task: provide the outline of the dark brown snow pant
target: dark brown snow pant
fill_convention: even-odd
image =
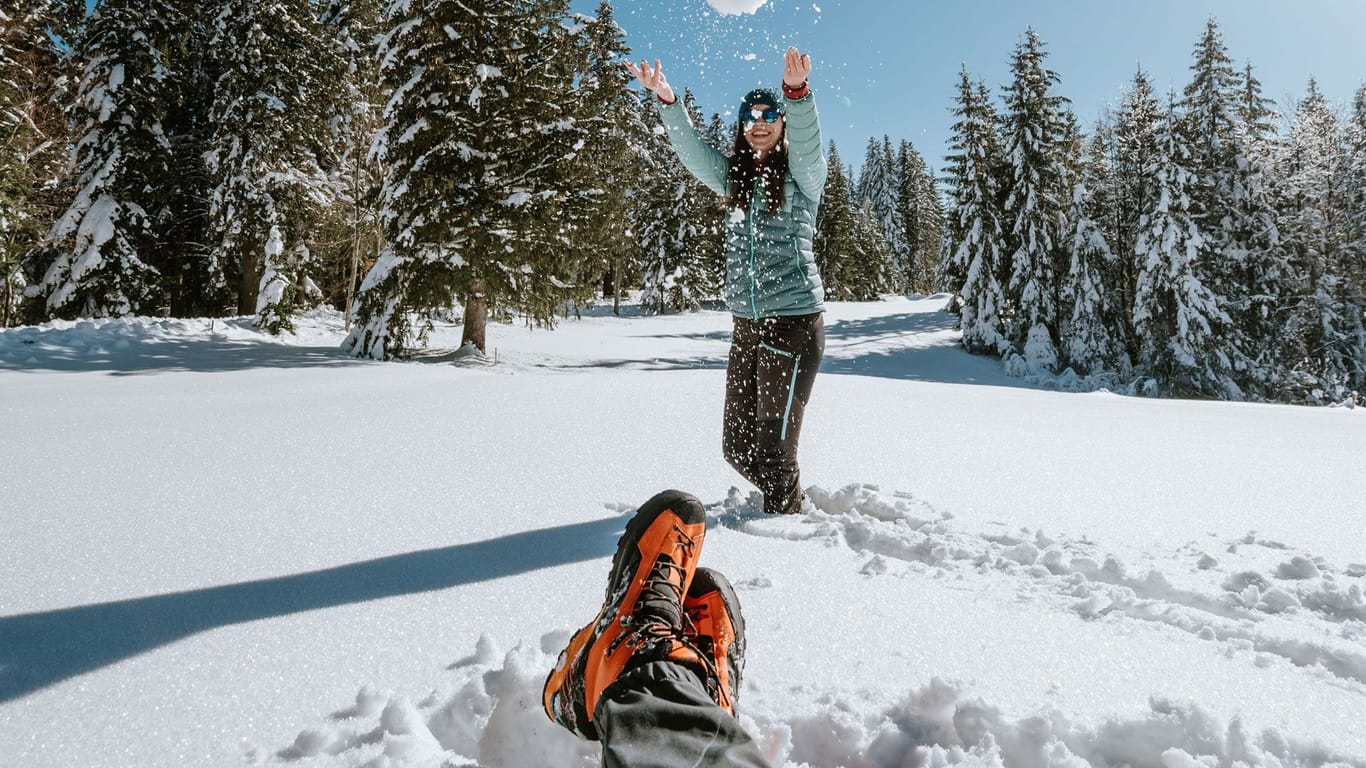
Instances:
[[[797,455],[802,418],[823,356],[825,335],[821,313],[799,316],[761,318],[757,320],[733,316],[733,336],[729,354],[723,424],[723,454],[728,463],[763,493],[765,513],[799,513],[802,498]]]

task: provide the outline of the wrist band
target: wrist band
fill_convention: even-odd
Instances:
[[[799,99],[804,97],[808,91],[808,83],[804,81],[801,85],[793,87],[784,82],[782,86],[784,96],[790,99]]]

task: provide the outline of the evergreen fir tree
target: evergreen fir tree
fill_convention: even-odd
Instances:
[[[1342,166],[1343,145],[1337,118],[1312,79],[1306,97],[1300,102],[1289,137],[1280,181],[1282,234],[1289,265],[1284,297],[1282,371],[1285,375],[1278,394],[1291,400],[1316,402],[1326,397],[1340,397],[1349,387],[1353,377],[1359,320],[1344,288],[1349,254],[1344,238],[1347,216],[1336,189]]]
[[[1009,274],[1008,263],[1002,249],[1001,204],[997,172],[1001,164],[1001,154],[996,131],[996,118],[984,85],[971,82],[965,68],[960,73],[958,96],[947,170],[952,206],[947,219],[945,242],[945,263],[951,265],[946,276],[952,289],[959,293],[961,302],[960,312],[963,344],[969,352],[1003,354],[1011,347],[1003,332],[1010,310],[1006,303],[1004,280]]]
[[[1269,100],[1261,95],[1261,86],[1248,63],[1242,76],[1236,108],[1236,131],[1239,153],[1229,174],[1229,205],[1221,222],[1225,239],[1224,260],[1228,269],[1228,309],[1233,322],[1232,339],[1238,351],[1236,362],[1239,384],[1248,395],[1265,397],[1274,374],[1274,346],[1266,342],[1277,335],[1282,320],[1276,316],[1286,266],[1280,240],[1276,207],[1269,174],[1273,171],[1276,143],[1272,121],[1276,117]]]
[[[583,95],[581,122],[588,132],[588,142],[581,152],[589,176],[582,181],[595,190],[591,221],[584,236],[604,263],[604,295],[612,296],[614,312],[619,314],[621,295],[626,284],[635,284],[642,269],[638,245],[631,236],[630,207],[631,200],[644,193],[641,165],[648,130],[642,119],[640,99],[628,86],[630,77],[622,64],[630,55],[624,32],[615,21],[610,0],[601,0],[594,16],[586,24],[583,39],[587,47],[587,71],[576,89]]]
[[[1154,377],[1162,387],[1180,395],[1198,395],[1236,398],[1241,394],[1228,374],[1231,366],[1219,347],[1218,334],[1229,321],[1212,292],[1204,285],[1199,268],[1201,260],[1209,257],[1210,245],[1200,228],[1190,193],[1194,180],[1188,167],[1192,153],[1177,125],[1174,104],[1158,133],[1158,152],[1150,168],[1154,193],[1153,206],[1140,220],[1137,252],[1140,263],[1135,300],[1134,325],[1139,347],[1138,365],[1142,373]]]
[[[330,100],[339,91],[338,75],[346,71],[311,0],[220,0],[210,43],[214,53],[211,68],[216,74],[208,168],[212,183],[210,215],[214,246],[213,258],[222,271],[235,277],[238,314],[255,314],[260,325],[273,332],[291,328],[291,318],[303,305],[311,229],[325,206],[331,203],[336,190],[324,166],[331,164]]]
[[[850,300],[857,294],[859,277],[865,270],[851,257],[855,250],[856,210],[854,205],[852,186],[837,148],[832,139],[827,156],[827,161],[831,170],[827,177],[817,217],[813,247],[815,259],[822,278],[827,298],[838,300]]]
[[[1062,321],[1060,299],[1064,258],[1064,226],[1068,196],[1068,150],[1070,138],[1066,100],[1051,93],[1059,75],[1043,67],[1045,55],[1042,42],[1031,28],[1016,49],[1012,63],[1014,79],[1006,94],[1007,113],[1004,117],[1005,152],[1009,168],[1004,215],[1012,264],[1009,286],[1012,302],[1018,309],[1018,317],[1006,327],[1008,338],[1020,344],[1037,327],[1046,330],[1048,337],[1056,346]]]
[[[1243,135],[1250,137],[1254,140],[1265,140],[1273,135],[1275,131],[1274,121],[1278,116],[1272,99],[1264,96],[1261,81],[1256,77],[1251,63],[1247,62],[1239,82],[1238,97],[1235,104],[1235,113],[1238,125]]]
[[[1345,148],[1340,179],[1340,198],[1344,211],[1343,259],[1344,263],[1343,292],[1350,297],[1351,310],[1350,317],[1355,326],[1355,336],[1352,387],[1359,393],[1366,392],[1366,86],[1362,86],[1356,93],[1345,133]]]
[[[1151,82],[1143,71],[1139,69],[1123,97],[1115,117],[1113,159],[1110,170],[1113,178],[1113,211],[1110,217],[1111,246],[1116,258],[1116,278],[1111,284],[1118,295],[1116,313],[1119,321],[1115,336],[1122,340],[1130,360],[1138,358],[1140,342],[1131,322],[1134,316],[1137,279],[1143,263],[1138,259],[1137,241],[1142,217],[1156,205],[1156,192],[1148,167],[1159,152],[1158,137],[1164,111],[1154,94]]]
[[[334,147],[326,169],[332,178],[333,199],[319,218],[314,253],[316,270],[313,274],[323,295],[344,310],[352,304],[361,274],[375,259],[384,242],[376,192],[383,178],[383,169],[370,150],[379,127],[384,98],[379,83],[379,65],[376,41],[379,19],[379,0],[329,0],[322,14],[323,34],[343,70],[335,81],[335,98],[324,101]]]
[[[717,258],[720,245],[720,210],[716,196],[681,166],[669,142],[658,112],[657,101],[650,95],[643,112],[651,129],[644,159],[645,171],[641,193],[633,202],[633,228],[643,256],[642,304],[647,310],[656,312],[683,311],[699,308],[703,300],[718,294],[722,278]],[[694,120],[701,120],[690,93],[685,93],[685,104]]]
[[[1116,213],[1118,190],[1115,162],[1116,158],[1114,127],[1111,114],[1107,111],[1095,124],[1085,145],[1080,178],[1080,182],[1084,187],[1084,210],[1092,220],[1096,228],[1109,244],[1116,242]],[[1077,209],[1076,191],[1074,187],[1072,213],[1068,220],[1075,226]]]
[[[702,129],[701,133],[704,140],[719,151],[729,156],[733,152],[734,129],[734,123],[723,118],[720,113],[713,113],[710,119],[704,126],[700,119],[700,113],[698,113],[698,119],[696,124]],[[696,110],[695,104],[690,108]]]
[[[426,314],[464,303],[463,343],[483,350],[488,315],[520,310],[530,322],[551,325],[562,302],[583,290],[570,282],[590,255],[579,238],[594,196],[574,179],[584,171],[579,153],[588,137],[573,118],[579,114],[572,83],[586,66],[575,30],[566,27],[567,5],[559,0],[484,0],[450,4],[439,0],[387,0],[384,7],[385,31],[381,53],[383,77],[390,96],[377,144],[388,171],[381,193],[387,246],[362,284],[355,307],[355,325],[342,347],[357,356],[390,357],[426,335]]]
[[[22,323],[22,297],[28,281],[23,269],[25,255],[34,248],[58,211],[58,182],[62,172],[64,127],[54,101],[58,80],[59,50],[46,30],[58,28],[57,4],[49,0],[16,3],[8,11],[0,10],[0,328]]]
[[[1124,369],[1122,345],[1116,335],[1114,301],[1106,282],[1116,260],[1105,235],[1089,207],[1095,203],[1084,182],[1078,185],[1074,193],[1073,210],[1069,218],[1072,223],[1069,239],[1070,263],[1064,296],[1070,315],[1063,329],[1062,352],[1067,365],[1082,374]]]
[[[867,146],[864,160],[855,189],[855,202],[860,207],[869,207],[882,232],[888,251],[882,259],[893,261],[896,290],[900,290],[904,281],[900,278],[909,272],[908,256],[909,248],[905,240],[904,224],[899,221],[898,206],[900,183],[897,164],[890,137],[884,136],[881,141],[870,138]]]
[[[858,301],[870,301],[878,299],[880,294],[895,291],[900,284],[899,273],[890,257],[891,249],[883,230],[883,226],[878,213],[870,201],[866,201],[855,209],[850,240],[850,251],[845,255],[846,262],[841,270],[839,290],[836,299]]]
[[[1191,152],[1189,167],[1194,179],[1190,192],[1194,214],[1206,241],[1208,252],[1200,264],[1203,286],[1211,291],[1226,314],[1238,317],[1251,303],[1243,277],[1249,253],[1261,246],[1245,240],[1260,229],[1240,214],[1239,170],[1248,163],[1237,120],[1238,105],[1247,101],[1240,93],[1240,82],[1214,19],[1210,19],[1193,53],[1192,80],[1185,88],[1180,105],[1184,113],[1181,128]],[[1240,380],[1246,380],[1248,371],[1253,367],[1249,360],[1256,343],[1240,334],[1241,327],[1236,323],[1222,330],[1220,341],[1222,354],[1228,357]]]
[[[903,260],[905,267],[904,282],[907,290],[913,293],[930,293],[937,289],[937,276],[940,270],[940,254],[943,235],[943,208],[939,198],[936,180],[928,168],[923,158],[909,141],[902,140],[899,145],[896,161],[898,186],[896,192],[895,220],[900,236],[900,246],[905,249]],[[897,241],[893,241],[893,248],[899,247]]]
[[[167,53],[169,68],[177,74],[160,96],[167,104],[163,122],[175,173],[161,181],[160,204],[153,219],[161,241],[154,251],[145,255],[145,260],[159,271],[168,313],[176,317],[219,316],[236,306],[236,300],[216,262],[210,244],[210,214],[211,182],[206,159],[213,131],[210,114],[213,105],[215,84],[211,66],[212,13],[191,0],[177,0],[184,9],[180,17],[182,25],[173,32]]]
[[[720,296],[726,267],[724,242],[725,220],[730,211],[703,185],[685,171],[689,184],[706,202],[705,223],[701,230],[701,239],[695,246],[708,265],[716,286],[714,295]],[[702,134],[703,139],[724,155],[732,156],[736,142],[737,120],[727,120],[719,113],[713,113]],[[701,125],[701,113],[694,101],[691,91],[685,88],[684,102],[697,125]]]
[[[44,302],[44,314],[54,317],[93,317],[156,313],[164,307],[159,272],[143,258],[155,251],[162,238],[156,230],[156,218],[165,198],[165,180],[174,176],[172,149],[163,124],[174,99],[168,93],[178,78],[165,52],[187,26],[182,7],[170,0],[106,0],[94,8],[73,47],[73,56],[82,67],[72,118],[75,198],[49,231],[36,256],[43,266],[42,278],[26,292]]]

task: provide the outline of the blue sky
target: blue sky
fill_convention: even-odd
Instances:
[[[1345,107],[1366,78],[1366,0],[1016,0],[769,0],[754,14],[721,16],[703,0],[615,0],[613,8],[637,57],[661,58],[672,86],[692,88],[706,114],[729,111],[742,93],[757,83],[775,85],[781,77],[781,53],[790,43],[813,55],[813,79],[826,140],[834,139],[846,163],[860,162],[869,136],[911,139],[934,167],[940,167],[950,126],[953,92],[962,64],[999,94],[1009,77],[1008,57],[1030,25],[1047,44],[1049,66],[1062,77],[1058,93],[1070,99],[1082,124],[1089,127],[1107,104],[1113,104],[1141,64],[1161,92],[1187,84],[1192,50],[1210,16],[1217,18],[1230,54],[1239,66],[1250,61],[1268,96],[1292,109],[1312,75],[1330,100]],[[574,10],[592,12],[598,0],[574,0]]]

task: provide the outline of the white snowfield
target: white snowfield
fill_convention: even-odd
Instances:
[[[318,313],[286,340],[261,335],[243,321],[97,321],[0,330],[0,766],[218,766],[574,768],[598,765],[598,749],[548,722],[539,708],[542,681],[569,634],[596,614],[616,539],[634,507],[664,487],[687,489],[708,505],[711,522],[700,559],[735,582],[748,626],[740,718],[778,767],[1190,768],[1366,766],[1366,421],[1364,410],[1173,401],[1057,391],[1004,376],[999,363],[961,353],[942,297],[830,306],[826,358],[803,429],[802,469],[817,509],[801,517],[769,518],[719,455],[720,414],[729,318],[721,312],[655,317],[594,311],[551,332],[492,325],[490,357],[436,352],[402,364],[343,358],[339,317]],[[460,329],[441,327],[434,346],[455,348]]]

